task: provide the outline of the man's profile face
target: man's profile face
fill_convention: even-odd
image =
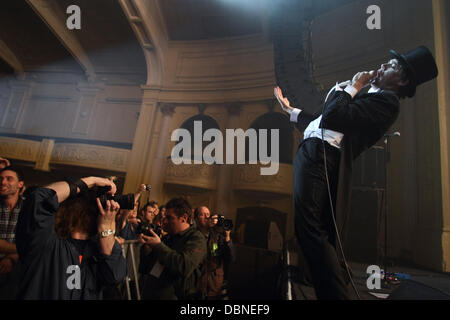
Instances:
[[[382,64],[377,71],[376,77],[374,78],[372,83],[379,88],[387,90],[396,90],[398,86],[406,85],[408,81],[402,81],[402,74],[403,74],[401,65],[397,59],[391,59],[386,63]]]
[[[169,234],[172,235],[176,234],[184,230],[184,228],[186,225],[187,214],[183,215],[182,217],[178,217],[174,211],[174,209],[167,209],[166,212],[163,223],[165,231]]]
[[[19,194],[21,188],[23,187],[24,183],[23,181],[19,181],[18,177],[15,171],[5,170],[0,173],[0,196],[9,196]]]

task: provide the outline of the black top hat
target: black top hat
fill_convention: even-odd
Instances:
[[[397,59],[405,71],[409,80],[406,90],[406,95],[409,97],[413,97],[416,90],[416,86],[435,78],[438,74],[438,70],[434,58],[428,48],[424,46],[420,46],[413,50],[402,55],[393,50],[389,50],[393,57]]]

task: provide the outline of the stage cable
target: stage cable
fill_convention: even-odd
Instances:
[[[325,176],[327,184],[328,195],[331,209],[331,213],[334,226],[336,232],[336,236],[338,244],[342,257],[345,267],[349,279],[359,301],[361,298],[351,275],[350,268],[345,257],[344,251],[336,221],[335,216],[333,203],[332,198],[328,172],[327,167],[326,155],[324,135],[324,128],[322,125],[321,132],[324,158]],[[324,102],[322,110],[322,119],[323,121],[323,116],[328,99],[328,98],[334,87],[333,87],[328,93]],[[348,81],[344,84],[348,84]]]

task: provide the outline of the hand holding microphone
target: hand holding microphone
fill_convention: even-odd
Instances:
[[[372,79],[376,76],[376,72],[373,70],[369,72],[365,71],[356,73],[353,78],[352,81],[352,83],[353,87],[359,91],[365,86],[370,83]]]

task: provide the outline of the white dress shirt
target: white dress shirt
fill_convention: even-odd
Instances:
[[[319,117],[312,121],[304,131],[304,139],[315,137],[321,139],[322,139],[322,130],[319,126],[322,118],[322,114]],[[342,140],[344,135],[339,132],[327,129],[323,129],[323,137],[325,141],[336,148],[340,149]],[[292,122],[297,122],[298,116],[302,110],[295,107],[291,113],[290,120]],[[348,86],[344,89],[353,99],[358,92],[359,91],[352,86]],[[372,93],[377,92],[380,90],[379,88],[371,87],[368,93]],[[337,91],[344,91],[338,84],[333,88]]]

